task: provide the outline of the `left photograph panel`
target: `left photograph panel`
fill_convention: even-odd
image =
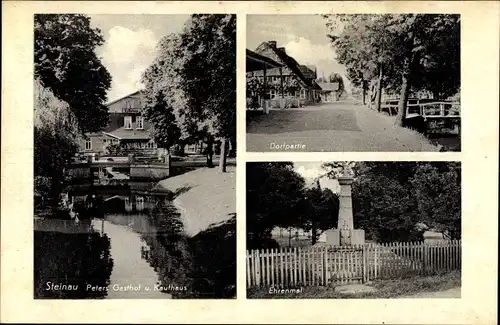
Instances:
[[[236,15],[131,15],[35,14],[34,22],[34,299],[131,299],[236,298]]]

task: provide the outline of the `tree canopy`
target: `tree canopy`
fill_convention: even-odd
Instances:
[[[80,139],[77,129],[77,124],[68,104],[58,99],[51,90],[43,87],[40,81],[36,79],[34,85],[34,149],[35,203],[36,207],[40,206],[44,207],[54,199],[56,198],[63,186],[62,181],[64,178],[63,171],[65,166],[77,150],[77,143]]]
[[[304,198],[304,194],[303,190],[305,183],[304,179],[297,173],[293,170],[293,163],[287,162],[274,162],[272,163],[251,163],[247,164],[247,192],[246,196],[247,204],[247,239],[248,245],[257,247],[262,240],[269,239],[273,228],[278,226],[286,228],[296,225],[296,218],[294,218],[302,208]]]
[[[436,99],[442,99],[454,95],[460,87],[460,16],[447,14],[340,14],[336,15],[325,15],[327,25],[329,29],[329,38],[336,51],[338,61],[346,66],[348,77],[355,86],[363,86],[363,82],[378,76],[384,88],[391,92],[399,92],[400,96],[397,123],[402,125],[407,99],[411,91],[425,90],[431,92]]]
[[[111,84],[111,76],[95,52],[96,48],[103,44],[104,40],[100,30],[90,26],[90,18],[80,14],[36,14],[34,20],[35,29],[34,42],[34,71],[35,77],[40,79],[43,85],[52,91],[56,97],[67,103],[78,120],[78,124],[82,132],[97,131],[107,125],[109,116],[107,108],[104,104],[107,92]]]
[[[356,168],[356,176],[353,186],[353,209],[355,226],[364,229],[368,238],[380,241],[398,241],[421,240],[423,232],[415,228],[416,223],[422,223],[431,229],[442,232],[455,239],[460,238],[461,234],[461,213],[460,164],[453,162],[358,162]]]
[[[440,232],[453,239],[461,238],[461,214],[460,163],[451,162],[324,162],[325,177],[338,178],[345,175],[344,169],[351,170],[347,173],[355,178],[352,187],[352,198],[354,222],[355,228],[364,229],[367,239],[383,242],[404,241],[421,241],[424,230],[417,225],[425,224],[427,228]],[[270,247],[277,244],[272,240],[271,232],[275,227],[286,228],[299,228],[307,231],[312,230],[314,243],[322,231],[337,227],[339,208],[339,197],[329,189],[321,188],[318,177],[315,184],[307,184],[302,176],[295,171],[293,162],[274,162],[270,163],[247,163],[247,244],[250,249]]]
[[[236,130],[236,15],[192,15],[186,23],[182,32],[165,36],[161,41],[158,48],[158,54],[151,66],[143,74],[143,81],[146,86],[145,92],[148,103],[145,114],[152,117],[151,122],[157,137],[169,143],[174,143],[173,137],[180,133],[182,139],[203,139],[211,146],[214,137],[235,139]],[[171,117],[175,115],[175,122]]]
[[[329,189],[322,189],[320,186],[318,181],[317,186],[304,189],[304,204],[303,213],[298,216],[297,226],[304,230],[312,232],[312,244],[315,244],[321,232],[334,228],[337,228],[339,209],[339,197]]]
[[[339,93],[343,93],[345,90],[344,80],[343,79],[341,75],[337,73],[331,73],[329,77],[329,82],[333,83],[337,82],[339,83],[339,87],[338,89]]]

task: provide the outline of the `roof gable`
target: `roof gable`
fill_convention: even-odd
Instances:
[[[110,113],[137,113],[142,110],[143,102],[143,91],[137,91],[133,93],[115,100],[107,104],[106,105]]]
[[[266,56],[285,65],[298,77],[301,82],[310,87],[314,87],[314,84],[307,78],[303,74],[297,61],[292,57],[286,54],[286,52],[276,47],[272,40],[269,42],[263,42],[256,48],[255,52],[261,55]]]
[[[337,82],[332,83],[328,82],[317,82],[318,86],[324,91],[337,91],[339,88],[339,83]]]
[[[143,91],[141,90],[139,90],[135,92],[119,98],[105,104],[106,106],[111,105],[118,102],[128,98],[135,97],[137,97],[141,95]]]

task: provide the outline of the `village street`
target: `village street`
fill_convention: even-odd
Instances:
[[[274,151],[307,151],[311,152],[332,151],[381,151],[386,152],[409,151],[438,151],[438,147],[431,144],[424,136],[413,130],[394,126],[394,117],[390,117],[369,109],[353,99],[346,99],[335,102],[282,110],[271,110],[268,115],[247,116],[247,151],[253,152]],[[282,145],[288,145],[292,148],[286,148]]]

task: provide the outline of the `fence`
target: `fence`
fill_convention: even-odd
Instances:
[[[460,103],[456,102],[439,101],[425,102],[421,102],[418,100],[409,100],[407,106],[406,110],[406,114],[407,118],[409,117],[418,116],[436,118],[445,118],[447,117],[460,118]],[[381,104],[381,111],[387,111],[391,115],[396,114],[398,109],[398,100],[388,100]]]
[[[247,271],[247,287],[264,286],[326,285],[330,283],[362,283],[377,279],[385,279],[400,278],[418,275],[430,275],[461,269],[461,240],[452,240],[429,244],[421,242],[413,243],[399,243],[371,244],[347,246],[317,246],[305,249],[293,248],[268,249],[247,251],[246,265]]]

